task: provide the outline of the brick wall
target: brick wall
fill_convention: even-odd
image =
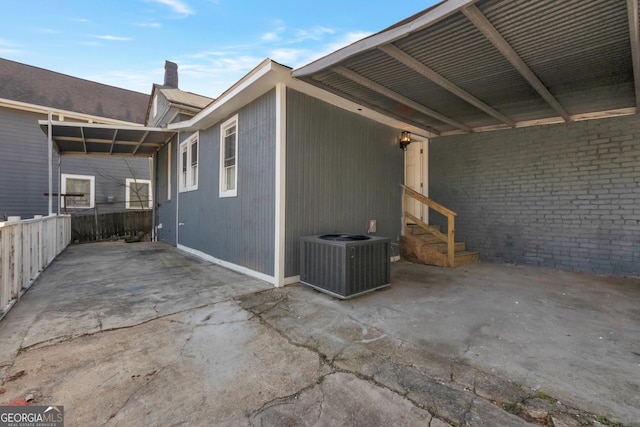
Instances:
[[[555,125],[436,138],[430,141],[429,176],[430,197],[458,213],[456,221],[456,240],[466,242],[469,249],[480,251],[481,259],[541,265],[560,269],[640,277],[640,116],[631,116],[580,122],[567,125]],[[445,223],[432,213],[431,223]]]

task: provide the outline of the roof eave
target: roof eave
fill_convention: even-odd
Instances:
[[[93,122],[118,125],[125,125],[137,127],[144,126],[139,123],[104,117],[87,114],[41,105],[32,104],[3,98],[0,98],[0,107],[4,107],[23,111],[27,111],[46,115],[50,112],[56,115],[62,116],[69,119],[78,120],[83,120],[87,122]]]
[[[208,128],[236,111],[247,103],[274,88],[277,83],[283,83],[289,81],[291,77],[291,69],[266,58],[265,60],[199,113],[189,120],[168,124],[166,129],[175,130],[195,130]]]

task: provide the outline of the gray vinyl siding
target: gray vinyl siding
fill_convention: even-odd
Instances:
[[[99,214],[132,210],[126,208],[126,179],[150,180],[149,158],[134,158],[87,156],[62,156],[61,173],[66,174],[86,175],[95,177],[95,191],[94,209],[80,208],[82,209],[69,209],[68,213],[80,215],[85,214],[93,215],[95,209]]]
[[[0,221],[8,216],[20,216],[24,218],[30,218],[37,214],[47,215],[48,211],[48,200],[44,195],[48,190],[48,153],[46,136],[38,126],[37,121],[46,118],[39,114],[21,111],[0,107]],[[53,188],[57,192],[57,179],[54,179]],[[54,172],[57,177],[57,160],[54,160],[55,167]],[[54,212],[57,212],[57,204],[54,199]]]
[[[237,197],[219,198],[220,124],[199,132],[199,173],[197,190],[179,193],[179,222],[185,224],[178,229],[178,239],[180,244],[203,252],[214,257],[270,276],[274,275],[275,191],[275,91],[271,90],[238,112],[238,150],[237,154],[238,184]],[[191,135],[183,131],[181,135],[182,141]]]
[[[162,120],[164,123],[166,120],[165,114],[166,115],[170,108],[170,104],[166,97],[156,88],[155,93],[157,97],[157,113],[154,117],[153,112],[153,97],[150,101],[151,103],[150,107],[148,126],[158,126]]]
[[[465,241],[469,249],[479,251],[482,260],[532,264],[568,270],[640,277],[640,120],[638,115],[624,117],[465,135],[434,138],[430,144],[429,175],[430,197],[457,212],[456,225],[456,240]]]
[[[46,115],[4,108],[0,108],[0,217],[18,215],[24,218],[30,218],[35,214],[48,214],[48,198],[44,196],[48,189],[49,175],[47,161],[48,157],[47,136],[39,127],[38,120],[47,119]],[[149,159],[128,159],[111,157],[67,156],[62,158],[61,173],[68,174],[95,176],[95,201],[99,213],[125,210],[126,178],[149,179]],[[58,193],[58,156],[54,151],[53,158],[53,192]],[[76,209],[69,211],[75,214],[94,214],[93,210]],[[58,212],[58,200],[54,197],[53,211]],[[113,203],[107,203],[107,196],[113,196]]]
[[[158,230],[158,240],[163,241],[172,245],[176,245],[176,202],[177,180],[176,171],[177,147],[177,138],[174,137],[170,145],[171,151],[171,199],[167,199],[167,166],[169,145],[166,145],[157,153],[155,166],[156,170],[155,193],[155,199],[157,208],[156,213],[156,225],[163,225]]]
[[[285,275],[289,277],[299,275],[299,242],[301,236],[337,232],[345,232],[366,234],[369,219],[377,220],[377,236],[387,237],[396,243],[401,233],[401,185],[403,181],[403,153],[397,146],[399,131],[290,89],[287,92],[287,150],[286,191],[286,252]]]

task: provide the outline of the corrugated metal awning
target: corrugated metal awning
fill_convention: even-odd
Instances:
[[[127,157],[150,157],[171,139],[178,132],[161,128],[137,126],[114,125],[74,122],[51,121],[53,144],[60,155],[101,155]],[[48,134],[49,121],[40,119],[39,124],[44,133]]]
[[[639,17],[637,0],[447,0],[368,38],[364,39],[294,71],[292,76],[438,135],[562,122],[635,113],[640,100]]]

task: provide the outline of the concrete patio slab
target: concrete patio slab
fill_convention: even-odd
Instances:
[[[400,262],[392,266],[392,287],[346,301],[338,300],[299,284],[275,290],[268,284],[202,261],[162,244],[117,242],[71,246],[51,265],[0,324],[0,405],[28,396],[33,404],[65,405],[66,426],[119,425],[322,425],[491,426],[550,425],[561,426],[640,425],[640,348],[640,280],[611,278],[510,265],[479,264],[452,270]]]

